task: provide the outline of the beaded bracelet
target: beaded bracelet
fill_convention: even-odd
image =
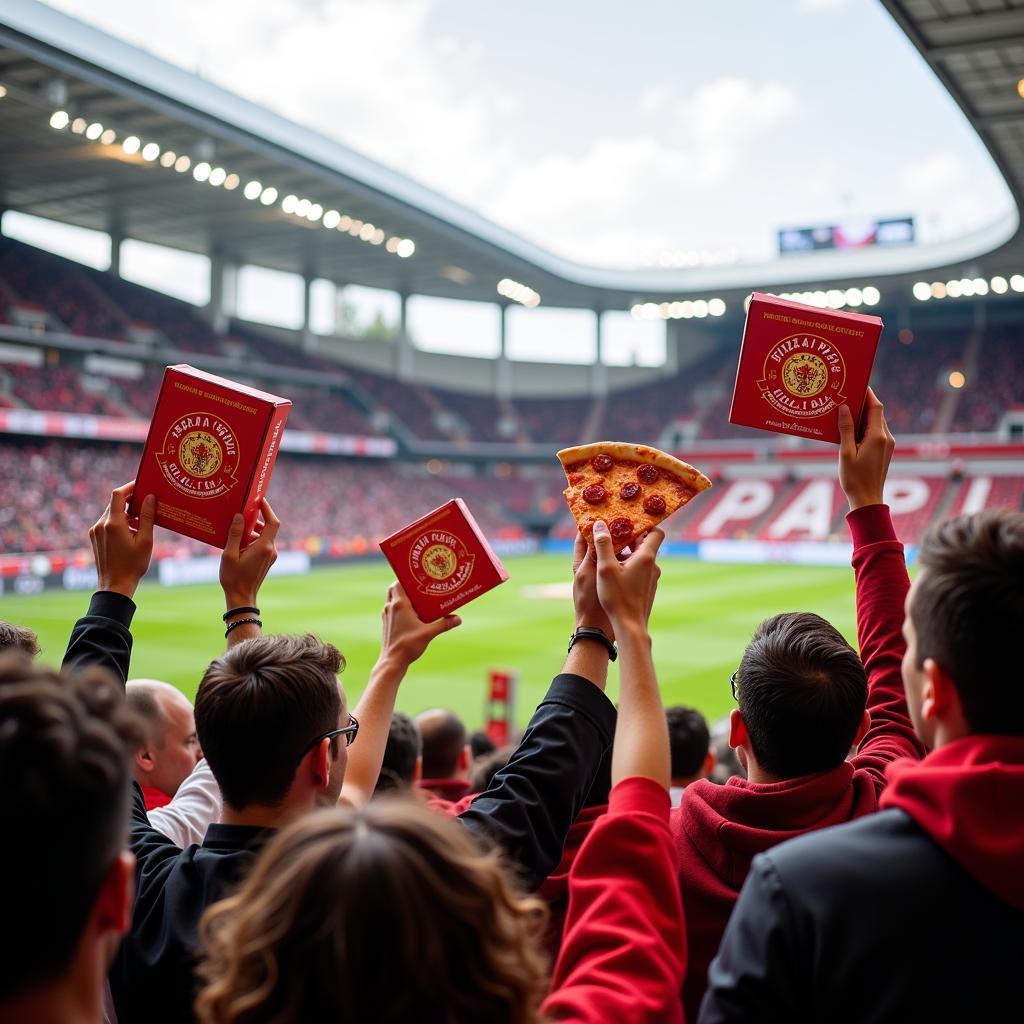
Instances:
[[[228,637],[233,630],[243,625],[252,624],[262,627],[262,621],[257,617],[249,617],[235,621],[228,625],[225,633],[225,637]]]

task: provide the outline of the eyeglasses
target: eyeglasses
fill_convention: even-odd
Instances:
[[[355,741],[359,728],[359,723],[354,715],[349,714],[349,724],[345,727],[339,728],[325,732],[314,739],[305,747],[300,755],[300,760],[307,753],[325,739],[329,739],[339,736],[345,736],[346,740],[346,746],[351,746]]]
[[[738,670],[734,671],[730,677],[730,684],[732,696],[734,700],[737,700],[736,685],[736,681],[738,673]]]

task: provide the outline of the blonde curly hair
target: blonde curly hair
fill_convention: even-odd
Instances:
[[[518,893],[495,853],[483,853],[459,824],[411,800],[383,799],[359,811],[332,809],[305,816],[272,839],[235,895],[210,907],[201,925],[206,957],[199,970],[205,983],[195,1005],[201,1024],[299,1024],[309,1021],[444,1024],[536,1024],[548,969],[540,940],[547,914],[542,902]]]

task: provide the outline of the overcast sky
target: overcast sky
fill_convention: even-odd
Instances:
[[[472,207],[553,252],[587,263],[626,267],[655,263],[663,253],[696,248],[756,260],[775,257],[777,229],[853,217],[914,215],[921,241],[938,240],[988,224],[1007,212],[1011,201],[993,165],[957,108],[877,0],[518,0],[274,0],[52,0],[54,6],[342,141]]]

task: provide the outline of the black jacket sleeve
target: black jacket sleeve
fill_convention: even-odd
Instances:
[[[86,615],[78,620],[73,628],[62,666],[66,669],[76,669],[100,665],[113,672],[124,685],[128,678],[132,645],[130,627],[136,608],[132,600],[120,594],[100,590],[93,595]]]
[[[806,1001],[806,983],[794,975],[804,955],[795,948],[799,942],[795,920],[780,877],[767,854],[756,856],[729,921],[716,957],[708,970],[708,988],[700,1008],[699,1024],[726,1022],[792,1022],[805,1019]]]
[[[473,832],[496,843],[521,871],[521,876],[531,888],[537,888],[559,863],[568,830],[584,805],[613,740],[616,717],[615,707],[598,687],[579,675],[565,674],[558,675],[532,717],[521,743],[504,769],[496,774],[489,788],[479,796],[459,818]]]

